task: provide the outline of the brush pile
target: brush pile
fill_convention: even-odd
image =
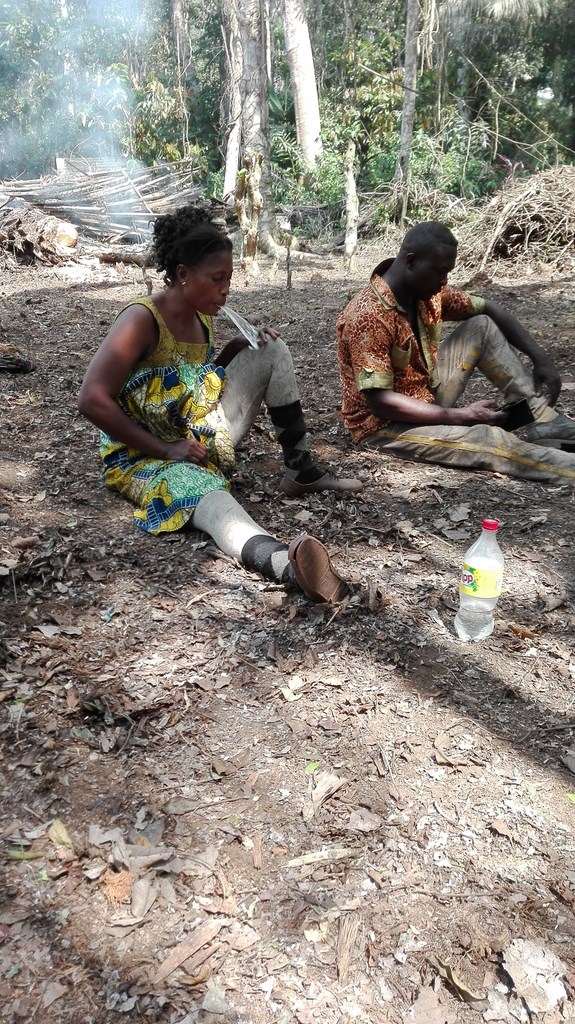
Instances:
[[[480,267],[484,268],[490,260],[504,259],[508,260],[525,259],[559,267],[570,264],[575,258],[575,166],[565,166],[541,172],[526,179],[518,179],[504,186],[478,214],[476,219],[458,232],[460,240],[460,255],[466,261],[475,262],[482,253]]]
[[[0,200],[4,195],[6,204],[12,204],[14,200],[22,200],[61,220],[71,221],[86,236],[110,242],[142,242],[150,237],[151,223],[157,215],[189,202],[197,201],[202,191],[194,184],[194,172],[187,167],[175,164],[161,168],[146,168],[133,173],[123,167],[97,172],[68,171],[65,175],[57,175],[35,180],[11,180],[0,183]]]

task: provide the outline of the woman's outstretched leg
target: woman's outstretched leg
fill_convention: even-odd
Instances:
[[[194,528],[209,534],[222,552],[241,561],[249,570],[258,572],[267,579],[289,586],[297,585],[312,600],[334,603],[343,599],[349,592],[349,588],[331,565],[327,551],[321,542],[312,537],[297,538],[290,547],[276,539],[256,523],[236,500],[225,490],[215,490],[204,496],[195,508],[192,521]]]

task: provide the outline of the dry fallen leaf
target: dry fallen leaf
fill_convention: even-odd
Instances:
[[[228,919],[214,919],[203,923],[189,935],[186,942],[175,946],[159,968],[153,980],[153,984],[158,984],[165,979],[203,946],[212,941],[224,926],[229,923]]]
[[[75,849],[74,848],[72,840],[64,824],[59,819],[55,819],[48,829],[46,834],[55,847],[65,847],[71,850]]]
[[[470,505],[467,503],[463,503],[456,506],[453,506],[447,509],[447,513],[451,521],[455,523],[460,523],[465,521],[469,518],[470,512]]]
[[[315,777],[315,785],[312,790],[310,799],[306,801],[302,810],[302,814],[304,821],[308,821],[312,820],[324,802],[332,796],[343,786],[347,784],[346,779],[327,772],[320,772]]]
[[[304,929],[304,937],[311,943],[318,943],[323,941],[327,936],[329,925],[329,921],[322,921],[313,925],[308,928]]]
[[[131,894],[131,910],[132,916],[139,919],[145,917],[155,901],[159,891],[158,887],[151,884],[150,880],[146,878],[139,878],[133,884]]]
[[[58,635],[62,634],[70,636],[81,636],[83,631],[82,628],[71,625],[63,624],[57,625],[50,623],[35,626],[34,629],[38,631],[47,638],[52,638]]]
[[[511,838],[511,833],[508,825],[506,821],[502,819],[494,819],[487,826],[490,831],[498,835]]]
[[[376,813],[364,808],[358,808],[351,813],[348,825],[349,830],[364,832],[370,832],[378,830],[383,825],[383,819]]]
[[[525,1002],[531,1013],[544,1013],[554,1007],[568,996],[562,981],[566,968],[559,958],[552,952],[530,940],[514,939],[503,953],[504,968],[511,978],[518,994]]]
[[[17,549],[21,549],[22,550],[36,546],[39,542],[39,538],[36,536],[17,536],[11,542],[11,546]]]
[[[569,771],[575,774],[575,748],[572,747],[564,750],[560,757],[561,762],[567,767]]]
[[[42,997],[42,1004],[43,1008],[47,1008],[53,1004],[58,999],[68,992],[67,987],[56,982],[48,982],[44,990]]]
[[[564,885],[560,884],[561,883],[550,882],[549,885],[550,890],[568,905],[575,909],[575,892]]]
[[[285,699],[289,702],[293,702],[300,699],[303,693],[304,689],[309,687],[308,682],[297,675],[293,675],[289,679],[286,686],[280,688]]]
[[[12,559],[2,555],[0,561],[0,576],[7,576],[12,570],[18,566],[18,559]]]
[[[229,938],[225,940],[232,950],[239,952],[250,947],[260,940],[260,936],[256,930],[248,925],[240,925],[235,922],[231,929]]]
[[[108,843],[117,843],[123,840],[122,831],[118,828],[107,830],[102,829],[97,825],[90,825],[88,832],[88,843],[94,846],[99,847]]]
[[[531,630],[525,627],[520,626],[510,623],[508,627],[510,631],[521,638],[532,639],[530,640],[536,639],[537,634]]]
[[[456,1024],[457,1014],[447,1006],[440,1004],[437,992],[431,986],[421,989],[412,1007],[403,1014],[402,1020],[403,1024]]]

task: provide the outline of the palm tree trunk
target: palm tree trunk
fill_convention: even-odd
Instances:
[[[237,4],[230,0],[222,4],[222,34],[225,52],[226,76],[222,91],[222,122],[224,126],[224,148],[225,156],[223,194],[224,201],[234,194],[239,166],[241,145],[241,104],[240,85],[242,74],[242,57],[237,14]]]
[[[289,67],[294,100],[297,138],[304,168],[312,168],[322,153],[320,113],[315,70],[307,20],[303,5],[303,0],[283,0],[283,20],[286,50]]]

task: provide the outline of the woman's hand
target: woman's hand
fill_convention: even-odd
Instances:
[[[280,334],[275,329],[268,327],[263,327],[258,330],[257,342],[260,347],[266,344],[271,340],[275,340],[279,338]]]
[[[165,445],[164,459],[168,461],[184,461],[194,463],[204,467],[208,465],[209,457],[207,448],[200,442],[192,438],[187,438],[173,442],[167,442]]]

